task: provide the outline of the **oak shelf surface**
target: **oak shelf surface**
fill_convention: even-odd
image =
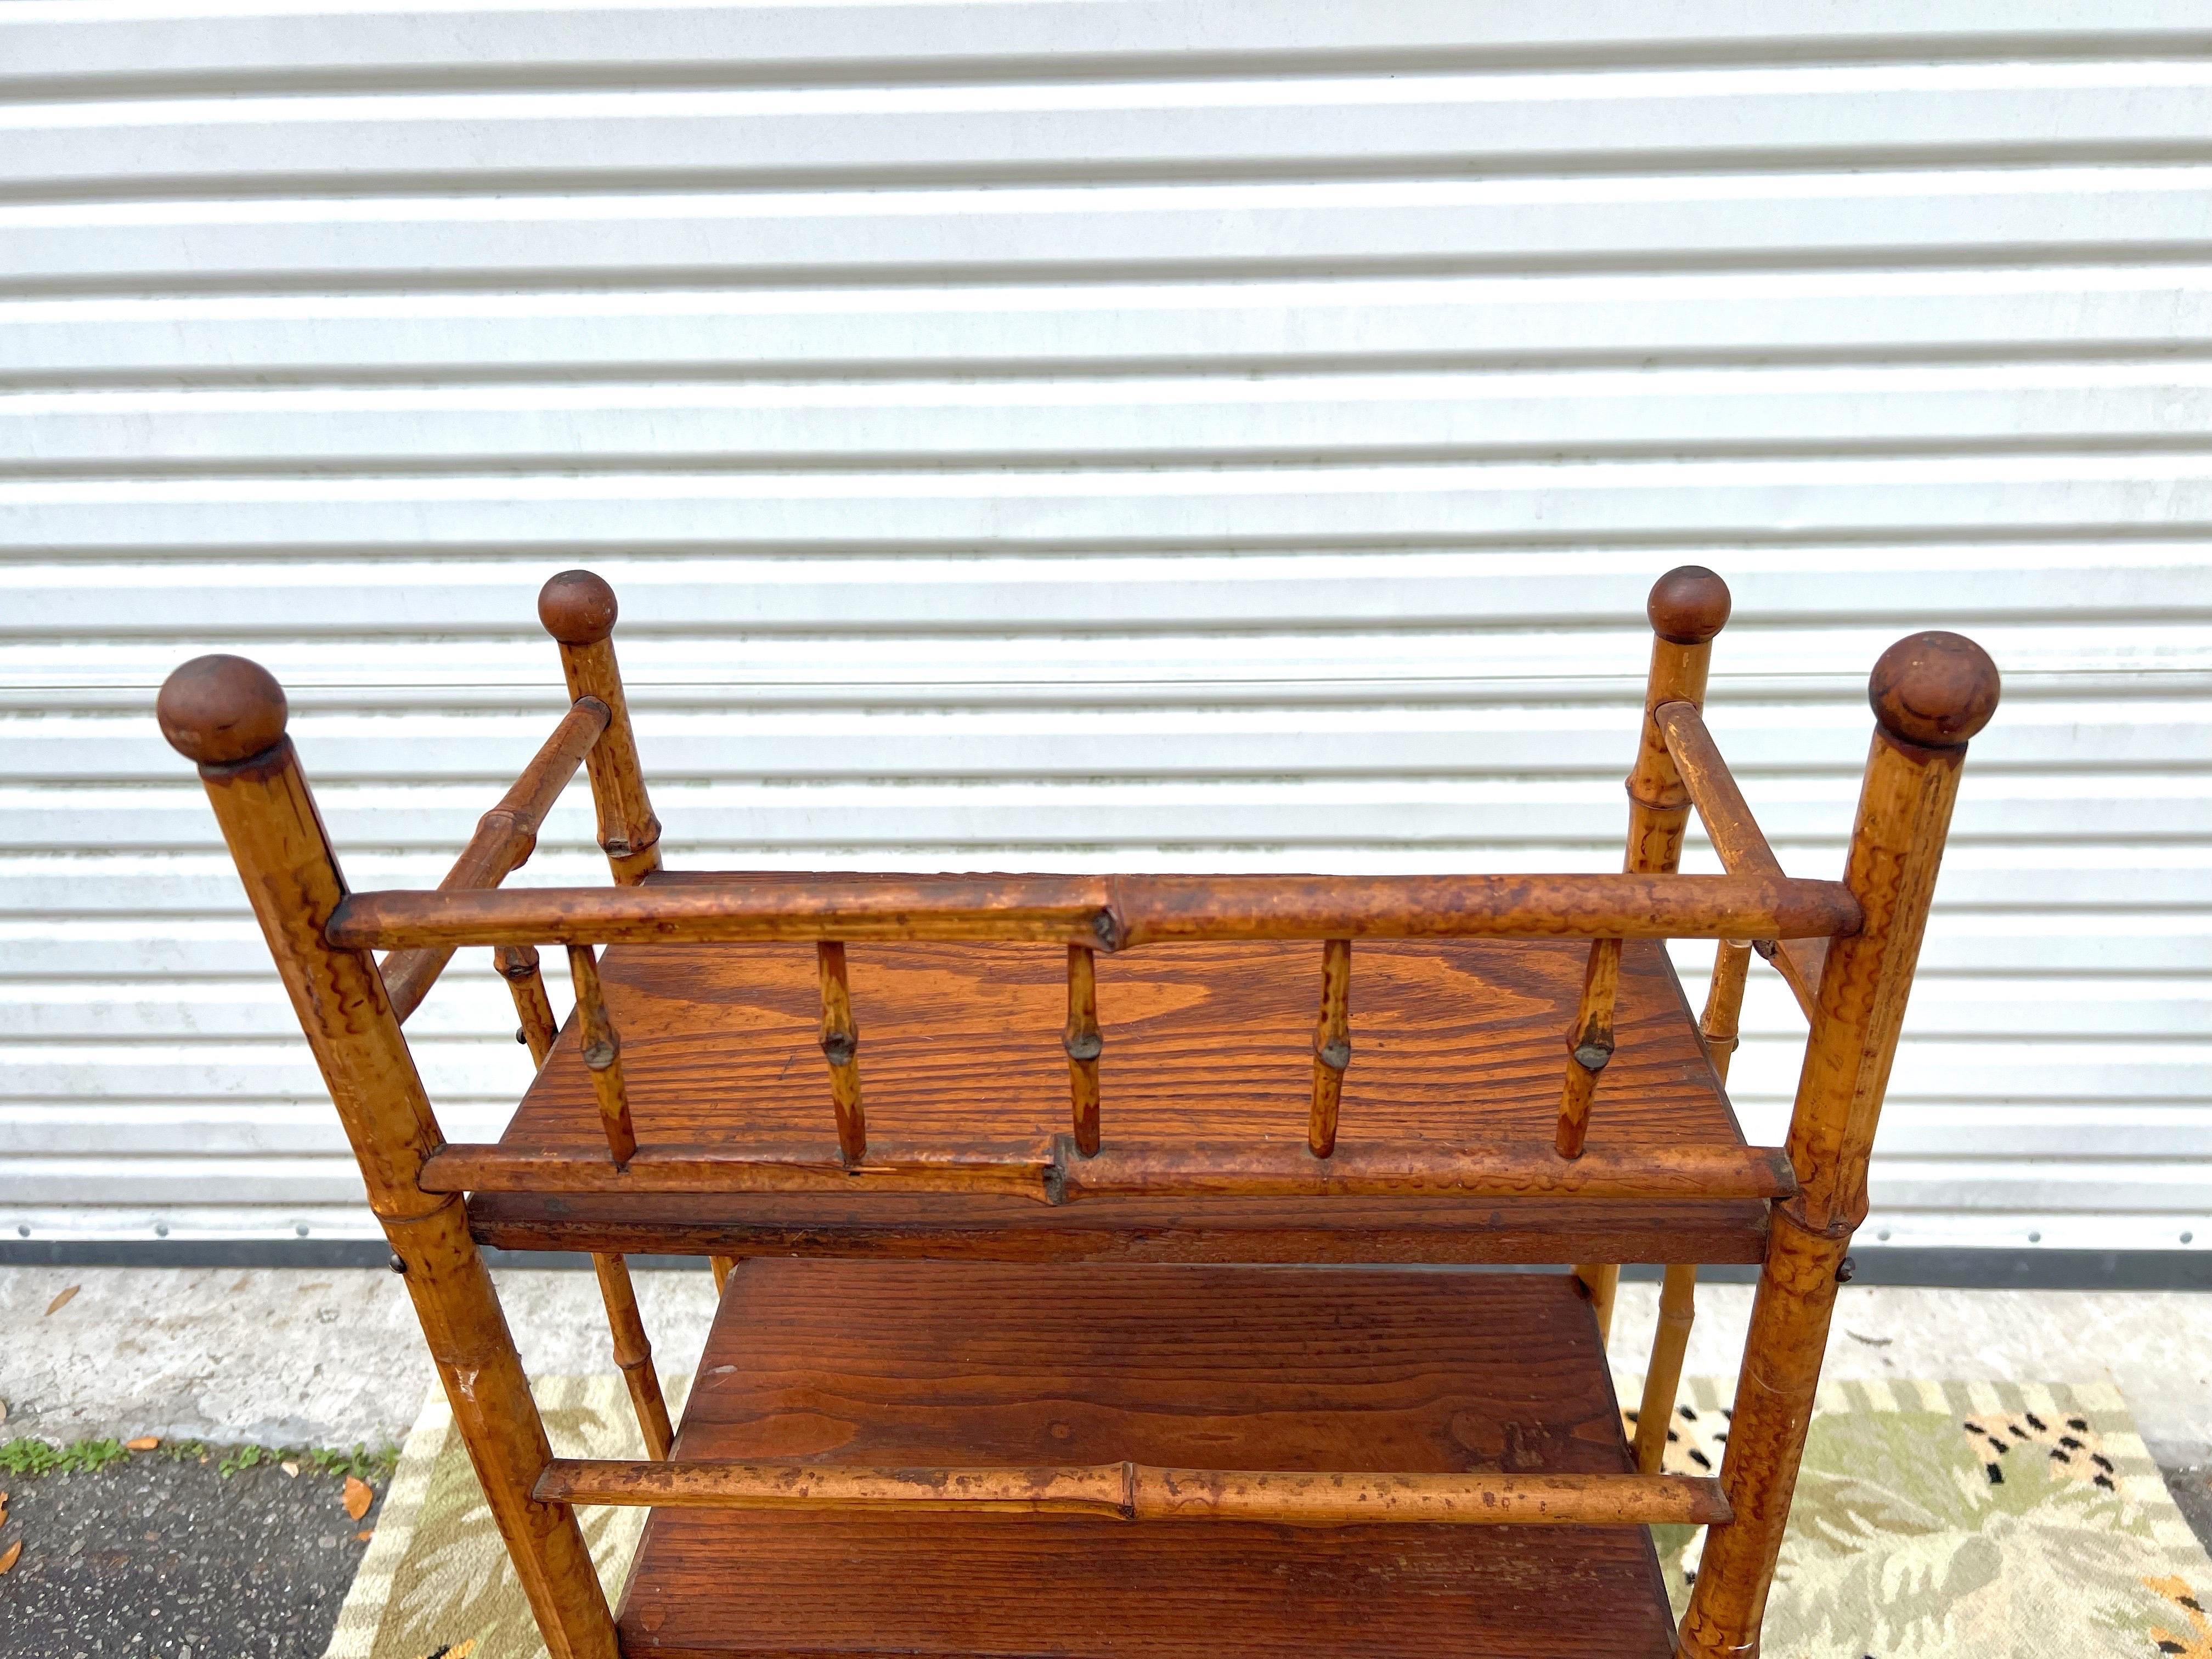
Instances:
[[[1632,1468],[1591,1307],[1571,1275],[1419,1270],[751,1261],[733,1274],[706,1346],[675,1449],[678,1458],[963,1466],[1145,1461],[1235,1469],[1622,1473]],[[661,1509],[648,1522],[618,1622],[624,1654],[636,1656],[892,1654],[1158,1659],[1205,1652],[1226,1659],[1324,1652],[1664,1659],[1672,1628],[1653,1549],[1643,1527],[1371,1526],[1321,1530],[1236,1522],[1123,1522],[1081,1516],[808,1513]]]

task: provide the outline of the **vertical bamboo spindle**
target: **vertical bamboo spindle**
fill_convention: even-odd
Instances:
[[[1096,1156],[1100,1146],[1099,1059],[1103,1048],[1097,1013],[1094,951],[1088,946],[1072,945],[1067,947],[1067,1018],[1062,1042],[1069,1060],[1073,1130],[1078,1150],[1085,1157]]]
[[[1650,592],[1646,611],[1655,635],[1637,758],[1626,786],[1631,805],[1624,869],[1629,873],[1665,873],[1677,870],[1691,802],[1655,716],[1660,705],[1678,700],[1702,706],[1713,639],[1728,620],[1729,592],[1720,576],[1701,567],[1686,565],[1662,576]],[[1566,1036],[1569,1055],[1555,1144],[1562,1158],[1578,1158],[1584,1147],[1598,1073],[1612,1056],[1620,941],[1594,941],[1576,1024]]]
[[[527,1045],[534,1066],[542,1067],[558,1033],[541,974],[539,956],[534,945],[495,947],[494,965],[509,987],[519,1018],[518,1039]]]
[[[730,1275],[735,1271],[739,1258],[727,1255],[710,1255],[709,1263],[718,1298],[726,1291]]]
[[[822,1005],[821,1047],[829,1066],[841,1157],[848,1167],[859,1164],[865,1158],[866,1136],[857,1055],[859,1035],[851,1005],[845,947],[842,942],[823,941],[817,945]]]
[[[602,1254],[593,1255],[594,1266],[612,1337],[615,1359],[630,1396],[649,1456],[665,1461],[672,1446],[672,1430],[624,1256]]]
[[[389,1240],[495,1521],[552,1659],[617,1659],[615,1627],[572,1508],[531,1496],[551,1450],[491,1280],[469,1232],[459,1197],[424,1194],[418,1182],[422,1162],[444,1142],[372,956],[328,946],[323,930],[346,889],[286,728],[284,694],[265,671],[239,657],[213,656],[190,661],[168,678],[156,705],[161,730],[171,744],[196,764],[261,928],[357,1159],[370,1203]]]
[[[618,884],[636,884],[661,866],[658,846],[661,827],[650,808],[611,637],[619,610],[612,589],[588,570],[571,570],[552,576],[542,588],[538,606],[542,623],[558,643],[565,678],[572,698],[595,697],[610,710],[610,722],[586,760],[598,821],[598,836]]]
[[[619,1038],[608,1015],[593,951],[590,945],[570,945],[568,949],[578,1021],[580,1057],[590,1073],[610,1152],[617,1167],[626,1165],[637,1149],[621,1063]]]
[[[1757,1653],[1759,1628],[1786,1521],[1825,1349],[1842,1260],[1865,1209],[1867,1168],[1952,811],[1966,744],[1995,712],[2000,688],[1997,669],[1978,647],[1955,635],[1932,632],[1907,638],[1884,653],[1871,678],[1869,696],[1877,720],[1844,877],[1865,917],[1860,932],[1834,939],[1827,957],[1793,1113],[1788,1150],[1801,1189],[1775,1205],[1765,1263],[1753,1307],[1721,1480],[1735,1518],[1711,1530],[1677,1645],[1684,1659],[1736,1659]]]
[[[1322,997],[1315,1030],[1312,1093],[1309,1128],[1309,1149],[1316,1158],[1331,1157],[1336,1141],[1343,1075],[1351,1060],[1348,999],[1351,961],[1351,940],[1328,939],[1324,945]]]
[[[1666,1267],[1653,1345],[1639,1407],[1635,1449],[1639,1473],[1660,1473],[1678,1395],[1688,1338],[1694,1325],[1697,1269],[1695,1264],[1671,1264]],[[1717,1077],[1725,1084],[1732,1055],[1737,1045],[1741,1007],[1752,948],[1747,941],[1720,941],[1699,1030]]]

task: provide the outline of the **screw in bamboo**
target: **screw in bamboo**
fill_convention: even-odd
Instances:
[[[520,1039],[527,1046],[534,1066],[542,1068],[557,1036],[557,1027],[542,976],[539,955],[534,945],[495,946],[494,965],[507,985],[517,1011]]]
[[[1100,1100],[1099,1061],[1103,1050],[1103,1036],[1098,1021],[1094,950],[1087,945],[1070,945],[1067,948],[1067,1017],[1062,1043],[1069,1060],[1073,1132],[1078,1150],[1085,1157],[1096,1156],[1100,1150]]]
[[[1651,1353],[1640,1401],[1634,1449],[1638,1469],[1644,1474],[1659,1474],[1677,1401],[1688,1340],[1695,1322],[1696,1264],[1669,1264],[1665,1268]],[[1719,941],[1699,1032],[1719,1081],[1725,1084],[1732,1055],[1737,1046],[1740,1013],[1752,948],[1748,941]]]
[[[650,806],[611,636],[619,611],[612,587],[592,572],[571,569],[554,575],[542,587],[538,605],[541,622],[557,643],[566,680],[572,699],[595,698],[609,710],[608,726],[586,760],[597,815],[598,836],[618,884],[632,886],[661,866],[659,847],[661,828]]]
[[[1775,1204],[1767,1255],[1753,1306],[1721,1477],[1735,1518],[1711,1530],[1677,1641],[1681,1659],[1731,1659],[1754,1655],[1820,1375],[1843,1260],[1866,1207],[1867,1168],[1969,741],[1995,713],[2001,687],[1996,667],[1978,647],[1955,635],[1929,632],[1899,641],[1882,655],[1869,682],[1869,698],[1876,720],[1844,873],[1864,912],[1862,928],[1833,941],[1821,976],[1818,1006],[1795,1103],[1787,1149],[1801,1184],[1796,1196]]]
[[[620,1041],[606,1008],[594,952],[589,945],[570,945],[568,949],[576,1009],[580,1059],[589,1073],[609,1149],[617,1169],[626,1166],[636,1154],[637,1146],[620,1058]]]
[[[1310,1151],[1316,1158],[1330,1158],[1335,1148],[1343,1077],[1352,1058],[1348,1006],[1352,946],[1350,939],[1330,939],[1324,943],[1322,995],[1313,1042],[1314,1059],[1308,1142]]]
[[[552,1659],[617,1659],[615,1626],[571,1507],[532,1495],[551,1450],[495,1290],[471,1235],[460,1199],[424,1192],[418,1176],[443,1139],[374,959],[363,951],[331,947],[324,932],[346,888],[286,728],[286,699],[267,672],[241,658],[218,656],[193,659],[169,676],[156,704],[161,730],[173,748],[195,763],[260,927],[357,1159],[371,1206],[388,1237],[490,1510]]]
[[[1626,783],[1630,810],[1624,872],[1632,875],[1677,872],[1691,800],[1668,749],[1656,711],[1673,702],[1702,704],[1713,640],[1729,618],[1731,599],[1723,580],[1704,567],[1685,566],[1667,573],[1652,586],[1646,607],[1654,637],[1637,758]],[[1561,1157],[1578,1158],[1585,1145],[1598,1074],[1613,1054],[1613,1006],[1618,991],[1620,940],[1601,939],[1594,942],[1575,1025],[1566,1036],[1569,1052],[1555,1141]]]
[[[859,1035],[851,1002],[846,951],[842,942],[820,941],[817,946],[822,1010],[820,1044],[829,1067],[841,1158],[848,1167],[859,1165],[866,1158],[866,1133],[857,1054]]]
[[[632,1401],[649,1456],[665,1462],[670,1455],[673,1437],[668,1412],[660,1388],[626,1259],[620,1255],[594,1254],[593,1264],[611,1329],[615,1359]]]

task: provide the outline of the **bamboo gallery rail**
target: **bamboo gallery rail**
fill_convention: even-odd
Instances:
[[[1133,1522],[1201,1519],[1324,1528],[1376,1524],[1479,1524],[1611,1526],[1711,1523],[1732,1518],[1717,1479],[1648,1474],[1542,1474],[1255,1472],[1167,1468],[1127,1462],[1083,1467],[896,1468],[805,1464],[551,1459],[533,1489],[537,1501],[567,1504],[752,1510],[854,1510],[895,1509],[1009,1514],[1062,1513]]]

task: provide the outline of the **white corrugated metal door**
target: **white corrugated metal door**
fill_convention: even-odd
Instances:
[[[184,5],[29,3],[0,8],[0,778],[1,1227],[23,1237],[366,1233],[356,1176],[193,781],[154,732],[150,696],[170,665],[211,648],[256,655],[292,690],[296,736],[357,885],[430,882],[544,730],[559,679],[531,602],[551,569],[589,563],[617,583],[642,747],[676,862],[924,867],[1605,868],[1617,859],[1652,575],[1696,561],[1730,578],[1739,618],[1719,643],[1711,719],[1793,870],[1835,870],[1865,742],[1864,672],[1886,642],[1923,625],[1971,632],[2004,666],[2008,702],[1975,752],[1875,1173],[1875,1233],[1894,1243],[2167,1247],[2212,1239],[2212,66],[2202,3],[1405,4]],[[449,1127],[489,1131],[524,1080],[498,988],[462,968],[410,1028]],[[1755,979],[1737,1097],[1755,1133],[1779,1134],[1802,1030],[1777,981]],[[525,879],[602,880],[575,795]]]

